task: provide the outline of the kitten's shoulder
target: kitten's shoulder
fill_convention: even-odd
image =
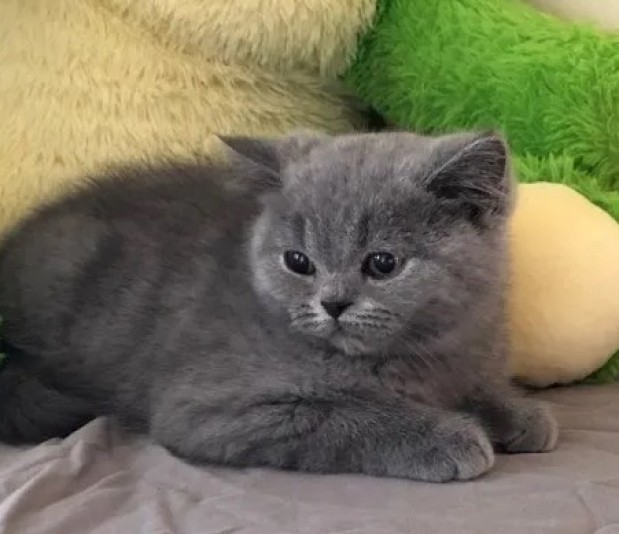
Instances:
[[[79,179],[79,184],[58,197],[42,205],[13,228],[0,242],[0,255],[16,248],[30,249],[35,243],[57,246],[66,241],[71,243],[72,250],[81,241],[96,243],[101,236],[108,235],[113,227],[120,228],[129,224],[133,228],[140,227],[141,231],[164,236],[168,229],[184,229],[185,233],[195,232],[217,221],[219,226],[225,226],[232,213],[255,211],[252,200],[227,185],[227,181],[232,181],[233,169],[213,165],[167,162],[160,164],[143,164],[110,168],[99,174],[85,175]]]
[[[21,227],[61,218],[85,218],[105,221],[131,219],[137,222],[143,219],[155,222],[165,220],[185,220],[192,217],[214,218],[220,216],[231,209],[231,204],[238,204],[240,209],[253,203],[252,199],[230,185],[234,183],[235,172],[232,168],[210,164],[174,162],[151,163],[111,167],[100,173],[85,175],[78,180],[76,185],[61,196],[43,205],[24,221]]]

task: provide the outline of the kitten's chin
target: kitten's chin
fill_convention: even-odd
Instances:
[[[366,341],[360,338],[351,336],[341,332],[336,332],[330,337],[329,341],[333,347],[352,357],[357,356],[363,356],[375,352],[376,348]]]

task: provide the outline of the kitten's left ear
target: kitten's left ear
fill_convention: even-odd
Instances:
[[[508,148],[502,137],[492,132],[487,133],[449,136],[440,141],[435,154],[437,167],[428,175],[427,188],[440,199],[459,205],[462,215],[476,224],[483,224],[487,217],[493,215],[508,215],[511,210],[514,185],[509,166]]]

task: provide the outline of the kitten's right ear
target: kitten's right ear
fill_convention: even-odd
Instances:
[[[220,136],[219,138],[227,147],[231,164],[243,170],[244,177],[250,180],[251,186],[259,192],[267,192],[281,187],[281,181],[280,174],[281,164],[276,142],[268,139],[246,137],[242,136]]]
[[[254,186],[258,185],[258,189],[268,191],[282,186],[282,170],[287,164],[305,156],[327,136],[311,132],[298,132],[287,136],[278,138],[256,138],[240,136],[220,136],[219,139],[229,148],[231,163],[243,170]]]

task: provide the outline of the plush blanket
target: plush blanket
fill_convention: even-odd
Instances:
[[[282,0],[4,0],[0,1],[0,191],[0,235],[33,207],[79,182],[83,174],[126,161],[178,158],[210,158],[218,152],[215,134],[277,135],[299,127],[336,133],[362,128],[363,116],[337,81],[356,50],[357,36],[372,23],[376,0],[315,0],[294,3]]]
[[[475,482],[438,485],[356,476],[315,476],[259,470],[240,471],[187,465],[144,439],[120,434],[112,423],[100,418],[63,441],[53,441],[31,449],[0,449],[0,533],[47,534],[161,533],[222,534],[393,534],[398,533],[521,534],[619,533],[619,385],[551,390],[542,394],[554,405],[563,427],[562,441],[555,453],[536,455],[500,456],[494,471]]]

